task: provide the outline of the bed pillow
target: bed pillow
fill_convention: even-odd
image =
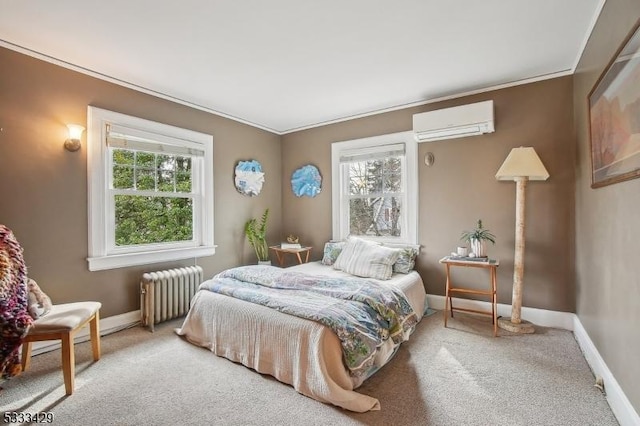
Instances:
[[[361,244],[368,243],[375,244],[375,243],[362,240],[358,238],[352,237],[348,237],[343,246],[335,261],[334,260],[333,268],[339,270],[343,270],[343,269],[357,253],[357,251],[361,246]]]
[[[337,258],[341,252],[345,244],[345,241],[330,241],[325,244],[323,253],[323,257],[321,263],[325,265],[329,265],[330,266],[334,264]]]
[[[419,252],[420,245],[397,244],[385,243],[384,246],[395,248],[400,250],[400,254],[397,260],[393,266],[393,272],[407,274],[413,270],[415,266],[415,260]]]
[[[397,260],[400,254],[400,250],[394,248],[386,247],[376,243],[354,238],[348,240],[333,266],[335,269],[339,269],[352,275],[369,278],[373,278],[381,280],[388,280],[391,276],[393,272],[392,266]]]

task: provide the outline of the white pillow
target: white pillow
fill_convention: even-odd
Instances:
[[[356,238],[350,238],[345,245],[342,251],[333,265],[334,269],[338,269],[353,275],[384,280],[388,280],[391,276],[393,272],[392,268],[402,250],[382,246],[376,243]]]
[[[359,248],[361,244],[365,243],[365,241],[358,238],[348,237],[343,246],[341,251],[335,260],[333,264],[334,269],[342,270],[346,266],[350,259],[356,255]]]

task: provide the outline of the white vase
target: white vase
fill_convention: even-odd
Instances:
[[[259,260],[258,263],[258,265],[265,265],[269,266],[271,265],[271,261],[269,260]]]
[[[471,251],[474,255],[476,257],[486,257],[486,241],[473,238],[470,241]]]

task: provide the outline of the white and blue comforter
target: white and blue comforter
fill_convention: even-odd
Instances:
[[[396,345],[408,339],[419,318],[401,291],[372,280],[357,278],[320,276],[285,270],[270,266],[253,265],[235,268],[224,271],[202,284],[200,288],[272,308],[281,312],[318,322],[332,329],[341,341],[344,362],[352,376],[361,376],[367,374],[374,361],[377,349],[389,339]]]

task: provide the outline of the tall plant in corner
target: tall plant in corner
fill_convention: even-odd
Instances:
[[[477,221],[477,228],[471,231],[463,231],[460,238],[462,240],[469,243],[471,247],[471,251],[475,257],[486,257],[486,241],[489,241],[495,245],[495,235],[483,227],[482,219]]]
[[[258,261],[269,261],[268,245],[266,239],[266,226],[269,213],[269,209],[267,208],[262,215],[259,222],[257,219],[253,218],[247,221],[245,225],[245,234],[250,244],[254,249],[258,259]]]

